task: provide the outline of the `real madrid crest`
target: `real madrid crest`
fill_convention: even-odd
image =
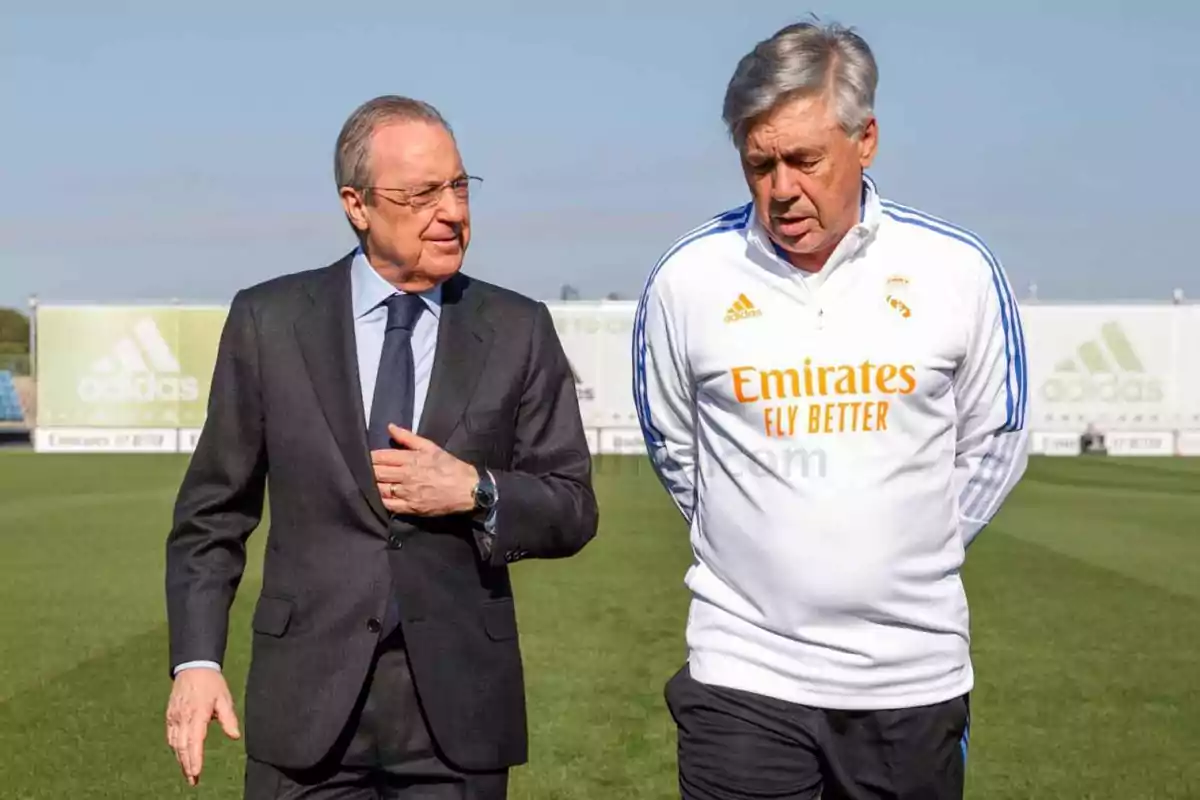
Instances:
[[[890,275],[885,283],[885,300],[887,304],[904,318],[909,318],[913,312],[908,301],[908,292],[909,280],[901,275]]]

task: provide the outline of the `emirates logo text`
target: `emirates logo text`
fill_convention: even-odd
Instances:
[[[730,371],[734,395],[740,404],[764,404],[762,410],[765,435],[773,437],[792,437],[798,433],[819,434],[862,432],[881,432],[887,430],[890,401],[879,396],[912,394],[917,388],[915,365],[910,364],[874,363],[867,360],[859,364],[814,365],[811,359],[805,359],[802,365],[796,368],[764,369],[749,365],[733,367]]]

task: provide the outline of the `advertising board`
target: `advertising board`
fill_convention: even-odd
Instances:
[[[1029,306],[1021,308],[1028,357],[1029,425],[1032,430],[1080,431],[1090,423],[1102,430],[1156,430],[1177,425],[1187,387],[1180,385],[1184,367],[1180,345],[1181,316],[1176,308],[1161,306]]]
[[[571,303],[550,306],[556,330],[573,369],[583,422],[587,428],[638,428],[638,421],[632,398],[632,362],[631,349],[635,304],[627,302]]]
[[[226,308],[176,306],[40,306],[36,316],[38,450],[192,451],[204,422],[210,380]],[[1033,303],[1021,305],[1027,354],[1028,420],[1034,453],[1073,455],[1078,452],[1078,436],[1089,423],[1105,434],[1111,454],[1195,453],[1200,445],[1200,349],[1200,305],[1045,305]],[[588,441],[595,452],[643,452],[632,394],[632,337],[636,303],[627,301],[548,303],[555,327],[570,362]]]
[[[131,442],[178,442],[177,429],[202,427],[218,342],[227,311],[223,308],[161,307],[45,306],[38,308],[36,322],[37,430],[55,434],[35,435],[37,449],[143,449]],[[171,431],[170,441],[146,437],[120,437],[116,431]],[[81,436],[78,432],[92,429],[107,431],[105,436]],[[148,449],[161,450],[168,446],[162,443]]]

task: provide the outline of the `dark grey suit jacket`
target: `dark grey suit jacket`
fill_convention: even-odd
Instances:
[[[205,426],[179,492],[167,546],[166,583],[171,663],[224,659],[229,609],[244,571],[246,541],[261,519],[268,483],[270,516],[262,590],[253,617],[252,656],[244,706],[245,746],[250,757],[286,768],[310,767],[324,757],[347,721],[366,677],[394,581],[415,683],[437,744],[450,761],[464,770],[495,770],[522,763],[528,758],[522,662],[508,565],[520,559],[570,557],[595,536],[598,520],[589,456],[569,365],[544,304],[461,274],[445,282],[434,368],[418,432],[460,458],[492,469],[500,493],[496,538],[490,551],[480,548],[481,521],[473,516],[391,519],[373,482],[357,369],[347,256],[330,267],[286,276],[240,291],[233,300],[219,346]]]

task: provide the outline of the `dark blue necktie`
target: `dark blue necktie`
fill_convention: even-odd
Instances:
[[[414,326],[425,306],[420,296],[412,294],[397,294],[385,301],[388,311],[387,325],[377,373],[368,432],[369,445],[372,450],[387,449],[394,444],[388,430],[389,423],[411,430],[413,425],[415,397],[415,371],[411,340]]]

